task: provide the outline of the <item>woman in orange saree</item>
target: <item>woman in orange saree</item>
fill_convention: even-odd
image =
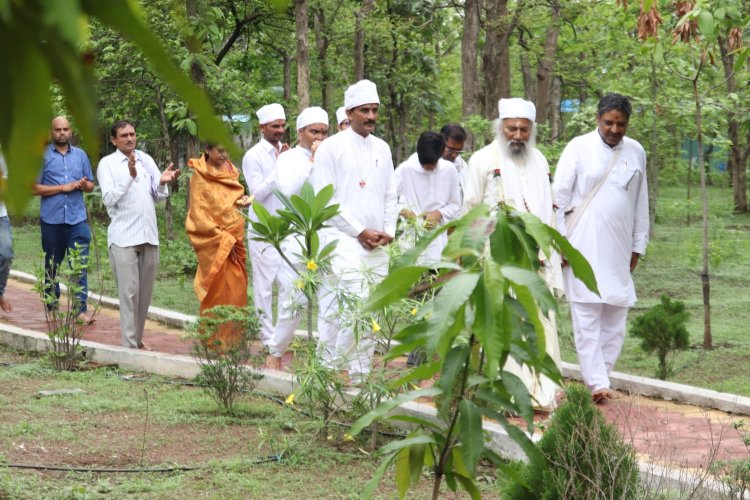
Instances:
[[[249,205],[251,201],[244,193],[244,187],[239,181],[239,170],[229,161],[226,151],[220,145],[208,144],[202,157],[188,161],[188,167],[192,169],[189,210],[186,222],[186,230],[198,260],[198,267],[194,282],[194,290],[200,302],[200,314],[217,305],[230,305],[242,307],[247,305],[248,276],[246,266],[245,229],[244,217],[237,210]]]

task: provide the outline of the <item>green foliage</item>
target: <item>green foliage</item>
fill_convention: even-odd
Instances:
[[[56,82],[83,137],[90,139],[84,144],[91,158],[97,157],[95,95],[95,59],[86,49],[88,22],[93,19],[123,34],[141,51],[157,72],[193,109],[203,137],[218,142],[233,144],[206,97],[175,64],[143,17],[139,4],[125,0],[102,2],[91,0],[73,0],[65,2],[49,2],[38,0],[30,0],[22,2],[0,2],[0,57],[5,63],[0,71],[0,107],[6,115],[0,126],[0,139],[10,170],[8,189],[3,194],[11,207],[19,209],[25,204],[42,162],[43,149],[51,118],[54,114],[51,83]]]
[[[682,301],[672,301],[667,295],[662,295],[660,304],[654,306],[650,310],[636,318],[631,325],[631,334],[641,339],[641,348],[648,353],[656,352],[659,360],[659,368],[656,376],[665,381],[672,371],[671,361],[668,357],[674,350],[686,350],[689,346],[689,336],[686,325],[689,316]]]
[[[83,254],[80,246],[77,242],[74,248],[69,248],[67,254],[67,266],[65,260],[58,266],[50,265],[50,274],[46,271],[44,266],[38,266],[36,274],[35,291],[41,298],[48,327],[47,334],[52,344],[52,349],[48,354],[54,367],[59,370],[72,370],[83,360],[83,353],[80,344],[83,334],[83,322],[78,319],[81,304],[78,295],[82,290],[79,280],[88,268],[88,258]],[[61,308],[60,300],[53,291],[59,287],[67,290],[60,296],[64,301]]]
[[[262,363],[262,358],[252,353],[252,342],[257,339],[260,325],[257,313],[252,307],[239,308],[234,306],[217,306],[208,310],[190,327],[191,351],[201,370],[197,380],[225,412],[230,415],[234,414],[235,403],[242,392],[252,390],[262,377],[259,372],[259,368]]]
[[[566,388],[566,399],[554,413],[538,445],[545,460],[530,463],[514,462],[509,469],[508,478],[501,483],[501,497],[520,500],[595,499],[606,498],[629,499],[638,498],[638,465],[633,448],[624,442],[613,425],[607,423],[604,416],[593,403],[590,392],[581,384],[572,384]]]
[[[544,331],[539,317],[557,310],[555,301],[539,275],[539,251],[549,254],[553,249],[566,255],[575,274],[592,290],[596,290],[593,272],[583,257],[556,231],[529,214],[522,214],[504,206],[491,214],[485,205],[440,228],[453,230],[443,254],[438,276],[429,286],[440,291],[416,312],[413,322],[400,329],[395,338],[401,345],[386,354],[385,361],[412,349],[424,349],[428,362],[394,382],[393,386],[405,386],[407,392],[385,402],[355,422],[351,431],[354,436],[376,420],[402,418],[388,413],[399,404],[422,397],[433,397],[437,411],[436,421],[409,418],[417,428],[406,439],[385,445],[379,452],[384,458],[366,493],[371,492],[390,464],[394,463],[401,496],[420,478],[420,471],[426,468],[435,473],[435,492],[444,478],[451,491],[460,487],[476,498],[476,466],[481,457],[497,461],[497,456],[486,447],[482,419],[497,421],[523,449],[533,464],[544,460],[525,433],[507,420],[507,412],[519,415],[533,428],[533,412],[529,393],[522,382],[503,369],[508,356],[557,381],[561,377],[545,350]],[[433,233],[418,241],[414,248],[392,262],[389,275],[372,293],[364,309],[373,312],[396,303],[409,295],[422,279],[415,264]],[[407,390],[415,379],[428,379],[438,374],[439,378],[430,389]]]

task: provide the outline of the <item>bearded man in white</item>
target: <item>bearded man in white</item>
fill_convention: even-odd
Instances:
[[[315,152],[323,140],[327,138],[329,129],[327,112],[318,106],[304,109],[297,118],[298,146],[279,155],[276,165],[277,175],[276,180],[277,189],[288,197],[299,194],[302,187],[312,173]],[[304,294],[293,284],[298,278],[297,273],[286,263],[282,263],[277,275],[278,287],[278,303],[277,320],[272,338],[269,343],[270,352],[266,360],[266,368],[280,370],[282,357],[289,347],[295,330],[299,324],[301,317],[294,309],[305,302]],[[303,248],[294,237],[289,237],[282,242],[281,248],[285,256],[297,264],[297,270],[303,272],[306,264],[294,256],[302,253]]]
[[[458,174],[454,165],[450,162],[441,158],[445,147],[445,141],[442,135],[428,130],[420,135],[417,142],[417,152],[412,155],[395,170],[396,175],[400,216],[410,220],[419,220],[421,225],[428,229],[432,229],[455,219],[460,215],[460,190]],[[447,235],[444,231],[426,248],[420,259],[420,263],[429,266],[438,263],[441,259],[442,252],[447,243]],[[418,228],[405,232],[417,238],[420,234],[413,234]]]
[[[261,137],[258,143],[246,152],[243,158],[242,165],[243,174],[254,203],[259,203],[273,215],[282,204],[272,192],[276,187],[276,162],[280,153],[289,149],[288,145],[281,142],[285,132],[286,119],[283,107],[276,102],[262,107],[256,112],[261,133]],[[269,244],[252,240],[252,224],[248,226],[248,246],[251,263],[254,307],[262,311],[260,336],[264,345],[268,345],[274,331],[272,317],[273,285],[277,278],[277,273],[282,263],[280,256]],[[249,210],[250,220],[257,220],[254,210]]]
[[[548,162],[535,146],[536,127],[535,122],[536,112],[534,104],[519,98],[499,100],[499,121],[497,137],[492,143],[473,154],[469,161],[464,198],[464,213],[483,203],[493,207],[502,203],[533,214],[543,222],[554,227],[555,217]],[[510,358],[504,369],[517,375],[524,381],[536,403],[535,408],[548,412],[556,406],[555,397],[559,387],[548,377],[535,375],[526,367],[522,367]],[[562,289],[559,256],[554,255],[550,259],[540,252],[540,259],[544,264],[540,273],[550,289]],[[561,364],[555,319],[553,315],[541,318],[545,328],[546,350],[559,369]]]
[[[557,166],[554,185],[559,229],[590,263],[596,277],[599,295],[594,294],[575,278],[569,268],[564,269],[565,292],[570,303],[576,349],[583,378],[595,401],[620,397],[611,387],[609,377],[623,345],[628,308],[635,304],[636,296],[631,275],[648,244],[649,225],[645,151],[639,143],[625,136],[631,112],[631,104],[626,97],[615,93],[603,96],[598,105],[596,130],[575,138],[565,147]]]
[[[337,300],[335,289],[344,290],[352,296],[364,299],[368,293],[368,275],[376,281],[387,273],[388,257],[384,248],[394,239],[397,216],[397,193],[390,146],[373,135],[377,121],[379,102],[376,85],[368,80],[361,80],[345,91],[345,108],[351,127],[336,134],[322,143],[317,151],[312,178],[312,184],[316,192],[328,185],[334,185],[334,195],[331,203],[339,203],[340,213],[331,220],[331,228],[323,231],[321,246],[332,240],[339,240],[332,259],[332,273],[321,295],[319,307],[328,326],[320,329],[320,346],[324,362],[332,366],[348,365],[351,383],[361,382],[370,371],[374,349],[374,342],[371,331],[359,331],[355,338],[354,313],[344,300]]]

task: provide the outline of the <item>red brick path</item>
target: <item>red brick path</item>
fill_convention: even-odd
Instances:
[[[645,459],[663,467],[686,467],[704,470],[712,460],[748,457],[749,452],[742,440],[740,432],[731,425],[742,418],[722,412],[631,395],[619,400],[608,401],[600,406],[608,421],[616,424],[624,436]],[[29,285],[10,280],[5,295],[15,308],[11,314],[0,311],[0,321],[33,331],[47,332],[43,306]],[[148,320],[143,341],[154,351],[175,354],[189,355],[189,343],[183,339],[184,331]],[[93,325],[87,326],[84,339],[110,345],[120,345],[119,312],[103,308],[99,312]],[[289,358],[285,357],[284,366],[288,366]]]

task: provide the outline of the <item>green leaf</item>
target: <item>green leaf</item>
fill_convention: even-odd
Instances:
[[[436,385],[441,388],[443,394],[453,394],[453,388],[460,378],[460,373],[468,361],[469,349],[469,345],[458,345],[451,348],[446,357],[442,367],[440,378]],[[447,413],[447,408],[452,402],[451,398],[445,398],[441,409],[441,413]]]
[[[410,479],[411,475],[409,458],[410,454],[409,448],[402,448],[397,454],[396,452],[395,465],[395,470],[397,490],[399,494],[399,498],[403,499],[408,491],[410,484]]]
[[[724,8],[722,7],[718,7],[714,13],[714,17],[715,19],[720,21],[724,19],[726,13]]]
[[[714,34],[714,20],[713,16],[710,11],[706,10],[702,10],[698,15],[698,19],[697,20],[699,28],[702,34],[707,38],[712,39]]]
[[[410,480],[411,484],[416,484],[421,477],[422,471],[425,465],[425,453],[428,448],[428,445],[417,444],[412,446],[409,451],[409,458]]]
[[[407,438],[389,443],[378,450],[379,453],[384,455],[408,448],[414,445],[425,444],[434,444],[435,442],[434,437],[425,434],[421,434],[408,437]]]
[[[417,399],[423,397],[433,397],[441,394],[442,392],[438,387],[432,387],[398,395],[392,399],[384,402],[379,406],[354,422],[350,431],[351,436],[355,436],[372,423],[374,420],[384,418],[389,411],[403,404]]]
[[[477,339],[484,348],[487,362],[487,373],[494,373],[499,366],[499,361],[502,351],[508,349],[510,335],[503,332],[503,306],[505,285],[499,264],[490,258],[484,261],[484,270],[477,286],[473,291],[472,300],[474,307],[474,320],[472,326]]]
[[[526,233],[530,235],[536,242],[538,246],[549,259],[551,253],[551,239],[548,229],[551,227],[542,222],[539,218],[532,214],[527,212],[519,212],[519,218],[523,221]]]
[[[364,312],[375,312],[398,301],[407,296],[413,286],[429,268],[422,266],[415,266],[402,269],[395,273],[391,273],[377,286],[363,306]]]
[[[648,12],[651,10],[653,2],[653,0],[644,0],[642,6],[643,13],[644,12]]]
[[[583,282],[585,286],[594,293],[599,294],[595,276],[593,270],[588,262],[578,250],[573,247],[567,239],[554,229],[550,228],[549,232],[552,239],[553,243],[557,250],[568,262],[574,275]]]
[[[433,352],[440,343],[446,340],[442,338],[456,321],[458,311],[465,306],[480,277],[479,273],[462,273],[456,275],[444,285],[441,291],[434,300],[434,309],[432,315],[429,320],[429,330],[431,334],[428,344],[428,351]]]
[[[454,475],[458,481],[461,485],[464,490],[468,493],[473,500],[481,500],[482,496],[475,483],[474,479],[469,477],[465,477],[459,474]]]
[[[418,417],[410,415],[394,415],[390,417],[389,416],[389,420],[409,423],[429,429],[433,431],[439,432],[443,432],[443,429],[437,424],[425,418]]]
[[[461,444],[461,451],[464,463],[470,474],[469,477],[474,477],[476,473],[476,465],[482,453],[484,446],[484,432],[482,428],[482,423],[481,414],[475,404],[471,400],[464,399],[459,402],[460,428],[459,433]]]
[[[385,473],[388,467],[391,463],[395,457],[395,454],[385,458],[378,467],[370,480],[366,485],[364,489],[361,494],[360,498],[367,499],[371,498],[374,492]]]

